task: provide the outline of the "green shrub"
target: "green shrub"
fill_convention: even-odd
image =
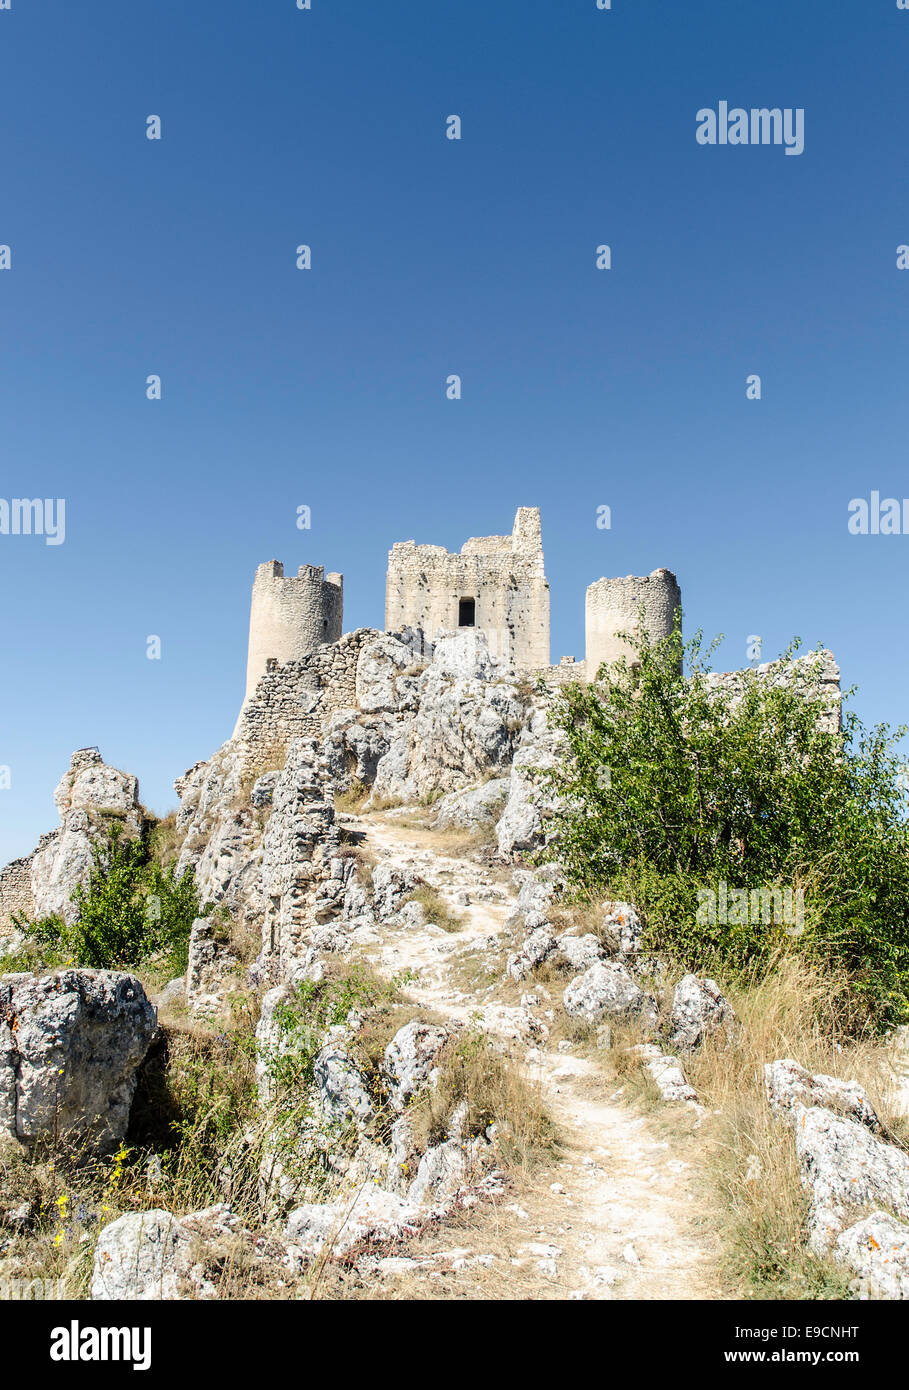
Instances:
[[[869,731],[848,711],[837,733],[823,726],[824,701],[816,679],[778,684],[746,670],[738,692],[709,686],[706,663],[715,646],[703,651],[700,632],[685,646],[678,630],[656,645],[642,644],[639,662],[622,661],[606,669],[599,685],[567,687],[555,702],[552,721],[565,734],[567,751],[547,780],[560,799],[550,854],[563,862],[578,894],[608,893],[635,901],[648,923],[648,946],[670,950],[691,965],[719,959],[732,967],[753,965],[783,948],[844,973],[878,1022],[889,1024],[909,1018],[909,838],[906,821],[906,793],[894,744],[906,731],[880,726]],[[711,894],[729,907],[710,916]],[[799,645],[794,643],[783,656],[790,660]],[[685,656],[691,676],[681,675]]]
[[[104,838],[93,844],[93,863],[87,887],[79,884],[71,898],[78,911],[72,924],[57,915],[31,923],[20,919],[13,923],[26,934],[26,954],[31,946],[38,963],[49,967],[65,963],[92,968],[126,968],[152,961],[167,968],[172,975],[186,972],[189,936],[193,920],[201,913],[191,868],[178,878],[174,864],[165,869],[152,857],[147,833],[135,839],[124,838],[121,824],[109,820]]]

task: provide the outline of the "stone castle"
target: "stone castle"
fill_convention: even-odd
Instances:
[[[430,651],[439,634],[472,628],[484,635],[491,655],[517,673],[543,677],[548,683],[593,679],[600,665],[632,653],[619,634],[645,631],[652,642],[670,633],[682,599],[674,573],[662,568],[642,577],[601,578],[587,588],[585,620],[586,646],[584,660],[563,656],[558,666],[550,666],[550,589],[545,573],[539,508],[520,507],[511,534],[471,538],[454,554],[437,545],[398,542],[390,550],[386,585],[385,630],[390,633],[413,632],[421,655]],[[318,649],[341,641],[343,621],[343,577],[314,566],[303,566],[296,577],[285,577],[282,564],[271,560],[257,569],[252,594],[245,702],[253,700],[260,680],[279,667],[316,658],[317,666],[332,665]]]

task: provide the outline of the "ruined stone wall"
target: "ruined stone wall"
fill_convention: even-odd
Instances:
[[[330,645],[321,645],[301,659],[272,667],[259,680],[251,697],[245,702],[234,736],[244,766],[253,767],[285,748],[294,738],[321,738],[329,716],[338,710],[356,708],[356,674],[360,651],[365,643],[381,635],[374,629],[360,628]]]
[[[524,671],[549,665],[550,627],[550,592],[544,569],[539,508],[519,508],[511,535],[469,539],[457,555],[435,545],[417,545],[413,540],[395,544],[389,554],[386,596],[386,631],[398,631],[406,627],[421,629],[431,643],[440,631],[452,632],[459,628],[459,607],[462,600],[475,601],[474,626],[485,633],[491,654]]]
[[[586,639],[586,666],[589,679],[595,680],[600,664],[633,657],[633,648],[619,638],[619,634],[625,632],[633,634],[642,629],[653,643],[672,632],[676,612],[681,608],[681,593],[675,575],[665,569],[657,569],[647,576],[640,577],[602,578],[587,588],[585,617]]]
[[[30,874],[31,863],[33,855],[11,861],[0,872],[0,935],[8,934],[12,929],[11,917],[13,913],[23,913],[30,919],[34,917],[35,907]]]
[[[841,703],[840,670],[832,652],[826,648],[788,662],[781,660],[765,663],[750,669],[756,671],[759,678],[771,684],[792,686],[808,697],[819,697],[822,705],[818,726],[830,732],[837,732],[841,726]],[[707,686],[729,692],[734,696],[741,693],[749,670],[723,673],[709,673],[706,678]]]
[[[587,677],[587,670],[586,661],[562,658],[559,664],[541,668],[530,673],[532,680],[541,679],[550,688],[559,688],[574,682],[586,683]]]
[[[338,642],[343,632],[343,580],[341,574],[331,573],[326,577],[322,566],[302,565],[296,576],[285,577],[283,564],[273,560],[258,566],[252,590],[247,671],[246,698],[251,697],[270,660],[283,664],[302,659],[322,645]]]

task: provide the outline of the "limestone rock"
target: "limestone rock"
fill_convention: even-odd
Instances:
[[[557,864],[547,864],[534,870],[516,869],[512,875],[512,883],[519,889],[514,911],[505,922],[507,927],[523,924],[528,930],[533,930],[549,920],[550,909],[565,887],[563,872]]]
[[[403,868],[385,863],[379,863],[375,868],[372,875],[373,901],[373,910],[377,919],[381,921],[387,920],[396,914],[405,898],[417,888],[421,881],[418,876]]]
[[[320,1109],[326,1118],[337,1123],[346,1124],[352,1121],[363,1125],[373,1114],[373,1105],[364,1077],[346,1050],[341,1046],[329,1044],[320,1051],[314,1062],[314,1082]]]
[[[442,675],[459,680],[489,681],[495,677],[497,664],[490,653],[485,632],[480,627],[454,632],[439,632],[436,637],[432,659],[434,668]]]
[[[654,1081],[663,1099],[671,1103],[697,1103],[697,1094],[694,1089],[687,1081],[678,1058],[662,1052],[657,1046],[644,1044],[632,1049],[642,1060],[644,1066]]]
[[[779,1114],[789,1113],[796,1104],[807,1107],[817,1106],[833,1110],[866,1126],[874,1132],[881,1133],[880,1122],[862,1087],[857,1082],[846,1082],[824,1074],[811,1074],[792,1059],[781,1059],[765,1065],[764,1070],[767,1098],[772,1110]]]
[[[684,1051],[692,1051],[708,1037],[723,1032],[729,1039],[734,1025],[734,1013],[715,982],[708,978],[700,979],[693,974],[686,974],[675,988],[671,1014],[669,1042],[672,1046]]]
[[[436,645],[436,656],[442,646],[444,656],[427,667],[416,680],[417,709],[404,719],[389,741],[388,749],[377,765],[372,798],[408,804],[506,774],[526,716],[526,702],[515,685],[506,681],[482,679],[452,674],[462,666],[460,659],[446,660],[444,641]],[[460,636],[454,640],[459,651]]]
[[[606,1018],[617,1020],[638,1020],[647,1029],[656,1025],[657,1013],[655,1001],[641,990],[624,967],[616,962],[608,961],[595,964],[569,984],[563,995],[564,1007],[569,1016],[582,1019],[592,1024]]]
[[[416,681],[402,675],[414,667],[414,656],[411,648],[391,635],[384,635],[368,642],[361,648],[356,671],[356,698],[358,707],[365,712],[395,711],[416,707]]]
[[[559,953],[575,970],[584,971],[604,958],[601,942],[596,935],[589,933],[579,936],[566,932],[555,939]]]
[[[250,792],[249,798],[251,806],[257,809],[262,809],[272,805],[274,789],[280,775],[279,770],[272,770],[265,773],[256,780]]]
[[[503,858],[511,859],[519,852],[526,852],[538,849],[545,843],[544,819],[555,809],[555,801],[542,783],[542,775],[554,767],[565,744],[565,734],[550,727],[548,715],[548,696],[542,700],[538,700],[523,729],[513,757],[507,798],[496,828],[498,851]]]
[[[288,975],[306,954],[306,931],[339,915],[353,865],[340,855],[340,833],[335,821],[333,798],[323,756],[316,740],[300,738],[290,744],[284,767],[274,789],[272,813],[262,839],[261,887],[265,908],[263,927],[263,952],[277,978]]]
[[[390,1242],[402,1237],[416,1234],[424,1218],[416,1206],[402,1197],[371,1184],[365,1184],[352,1195],[330,1203],[303,1204],[290,1213],[285,1228],[285,1237],[309,1256],[319,1255],[327,1244],[335,1256],[344,1255],[360,1244]]]
[[[231,973],[238,965],[238,958],[217,939],[215,924],[211,917],[201,917],[194,920],[190,933],[185,993],[187,1004],[194,1014],[216,1014],[224,1004],[226,991],[230,988]]]
[[[509,976],[518,982],[527,977],[537,965],[541,964],[556,948],[556,942],[550,929],[544,926],[537,929],[527,937],[518,951],[508,957],[506,969]]]
[[[634,906],[628,902],[606,900],[603,904],[603,914],[601,929],[605,940],[610,949],[620,953],[630,954],[640,951],[644,928],[639,916]]]
[[[462,1144],[454,1139],[427,1149],[421,1160],[417,1173],[408,1193],[408,1201],[417,1204],[436,1204],[446,1202],[467,1183],[472,1166],[470,1154]]]
[[[459,829],[474,830],[484,827],[497,819],[511,783],[507,777],[494,777],[479,786],[451,792],[442,797],[437,805],[434,824],[437,829]]]
[[[192,869],[200,902],[224,903],[234,916],[260,916],[263,904],[261,879],[262,835],[253,808],[264,809],[271,805],[280,773],[272,770],[257,778],[249,794],[249,807],[242,804],[245,770],[239,748],[229,741],[209,760],[195,765],[173,783],[181,800],[175,823],[181,843],[176,869],[178,877]]]
[[[191,1263],[189,1257],[190,1237],[175,1217],[163,1209],[128,1213],[103,1228],[96,1248],[91,1286],[92,1300],[173,1300],[180,1297],[180,1280],[187,1275]]]
[[[93,847],[104,834],[104,813],[110,813],[121,826],[125,837],[134,838],[140,833],[141,819],[137,778],[105,764],[97,748],[85,748],[73,753],[70,767],[55,790],[54,799],[61,818],[61,827],[42,838],[29,864],[35,918],[58,914],[71,923],[78,911],[70,899],[78,885],[87,886],[93,865]]]
[[[389,1106],[397,1113],[403,1112],[410,1100],[431,1082],[439,1054],[452,1035],[452,1028],[414,1020],[400,1028],[385,1049],[383,1071],[388,1091]]]
[[[156,1013],[137,978],[122,972],[67,969],[42,977],[24,975],[0,977],[0,1122],[8,1135],[26,1146],[59,1136],[104,1154],[117,1146],[125,1134],[139,1066],[145,1056],[157,1027]]]
[[[874,1137],[864,1125],[840,1117],[821,1107],[806,1108],[795,1102],[791,1112],[802,1179],[811,1196],[809,1247],[816,1253],[827,1253],[852,1217],[865,1207],[881,1208],[904,1220],[909,1220],[909,1154]]]
[[[862,1290],[882,1299],[903,1300],[909,1299],[909,1227],[896,1221],[884,1212],[877,1211],[847,1229],[837,1238],[833,1256],[838,1263],[844,1264],[858,1276]]]

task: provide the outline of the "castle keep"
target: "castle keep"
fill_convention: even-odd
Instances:
[[[539,508],[519,508],[511,535],[468,539],[456,555],[436,545],[417,545],[413,540],[395,544],[389,554],[386,590],[385,627],[390,633],[409,627],[420,630],[427,642],[432,643],[439,632],[474,627],[485,633],[491,653],[519,669],[548,668],[550,657],[550,593],[544,570]]]

